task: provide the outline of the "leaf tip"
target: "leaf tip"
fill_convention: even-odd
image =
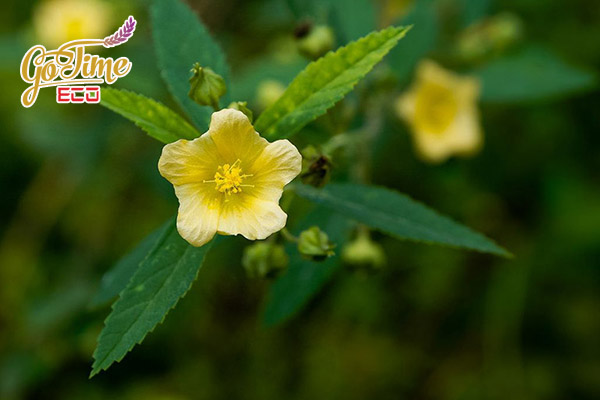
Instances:
[[[488,246],[484,249],[474,249],[474,250],[482,252],[500,257],[511,260],[515,258],[514,254],[502,246],[498,244],[494,241],[484,236],[485,240],[488,242]]]
[[[507,259],[512,260],[515,258],[515,255],[511,252],[504,248],[500,246],[497,246],[499,250],[496,254],[499,256],[500,256]]]
[[[91,371],[88,377],[88,379],[92,379],[95,376],[102,371],[102,368],[95,367],[93,366]]]
[[[412,24],[408,25],[402,26],[397,27],[405,33],[409,32],[414,26],[416,24]]]

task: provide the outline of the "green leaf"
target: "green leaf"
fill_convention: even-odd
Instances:
[[[492,62],[476,72],[483,84],[481,100],[489,102],[523,102],[562,97],[591,88],[596,84],[596,77],[593,73],[568,65],[554,54],[549,51],[539,48],[528,48],[516,54]]]
[[[436,46],[438,38],[438,21],[434,4],[430,1],[426,0],[418,0],[413,9],[401,22],[402,25],[413,25],[411,31],[410,40],[405,40],[401,42],[390,52],[389,59],[389,63],[397,77],[402,81],[406,79],[420,60]]]
[[[153,250],[166,230],[170,229],[172,222],[171,220],[147,236],[131,251],[117,262],[114,267],[107,272],[102,278],[100,288],[90,303],[90,307],[96,307],[104,304],[116,297],[128,284],[131,278],[141,264]]]
[[[508,252],[483,235],[473,231],[441,215],[403,194],[384,188],[355,184],[345,183],[343,184],[329,184],[323,189],[317,189],[310,186],[298,184],[294,186],[297,194],[373,228],[402,239],[445,245],[479,251],[504,256],[511,256]]]
[[[274,138],[290,137],[308,123],[324,113],[338,101],[351,91],[358,81],[365,76],[406,33],[408,29],[401,27],[390,27],[381,31],[374,32],[363,38],[324,56],[318,60],[310,64],[294,79],[280,99],[261,114],[255,124],[256,130],[267,137]]]
[[[285,273],[274,282],[270,287],[265,308],[263,314],[263,324],[270,326],[286,321],[296,313],[313,298],[336,273],[340,265],[339,254],[344,243],[350,225],[348,220],[338,214],[333,214],[327,209],[322,207],[315,211],[296,229],[300,231],[316,224],[328,234],[330,240],[336,244],[335,255],[321,262],[310,261],[301,257],[294,245],[288,246],[288,254],[291,254],[289,266]]]
[[[160,68],[164,79],[171,93],[180,105],[190,117],[192,121],[199,129],[204,130],[208,125],[213,111],[211,107],[201,106],[192,101],[188,96],[190,87],[189,80],[191,75],[190,70],[195,62],[199,62],[201,66],[210,68],[223,77],[229,86],[229,69],[223,53],[219,46],[210,35],[206,28],[191,9],[180,0],[155,0],[152,5],[151,12],[153,27],[153,35]],[[228,104],[228,95],[221,99],[224,104]]]
[[[152,137],[163,143],[170,143],[182,138],[189,139],[194,139],[201,134],[177,114],[162,104],[146,97],[129,91],[110,88],[101,88],[101,100],[100,104],[130,120]]]
[[[90,377],[106,369],[116,361],[120,361],[135,345],[141,343],[147,334],[163,321],[166,315],[187,292],[195,279],[207,253],[211,247],[210,243],[199,248],[191,246],[178,235],[174,221],[170,226],[164,231],[154,248],[142,262],[126,287],[120,294],[118,299],[113,305],[111,313],[105,321],[105,325],[99,337],[97,347],[94,353],[94,361]]]

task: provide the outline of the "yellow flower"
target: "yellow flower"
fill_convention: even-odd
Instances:
[[[35,11],[33,19],[35,31],[41,43],[50,48],[55,48],[69,41],[79,39],[101,39],[110,33],[110,8],[107,3],[97,0],[49,0],[41,3]]]
[[[417,153],[425,160],[431,162],[442,162],[453,154],[466,155],[472,154],[478,151],[482,144],[482,134],[479,121],[479,115],[476,103],[480,90],[480,85],[478,79],[467,77],[460,77],[430,61],[423,61],[417,68],[417,80],[409,90],[398,99],[396,106],[398,112],[410,125]]]
[[[181,139],[164,147],[158,165],[161,175],[173,184],[180,203],[177,220],[178,233],[193,246],[201,246],[211,240],[215,234],[232,235],[240,234],[250,240],[264,239],[285,226],[287,216],[278,205],[284,187],[301,172],[302,157],[295,146],[285,139],[270,143],[256,132],[248,119],[242,112],[232,109],[225,109],[212,114],[209,130],[198,138],[191,141]]]

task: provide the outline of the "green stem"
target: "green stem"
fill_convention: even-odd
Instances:
[[[299,239],[290,232],[289,231],[285,226],[280,232],[283,238],[291,242],[297,243]]]

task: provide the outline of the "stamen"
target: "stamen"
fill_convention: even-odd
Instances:
[[[254,187],[254,185],[242,184],[243,179],[254,176],[251,174],[243,174],[240,166],[242,161],[238,159],[232,164],[225,164],[218,167],[213,180],[203,180],[203,183],[215,183],[215,189],[220,192],[224,193],[228,196],[242,192],[242,187]]]

